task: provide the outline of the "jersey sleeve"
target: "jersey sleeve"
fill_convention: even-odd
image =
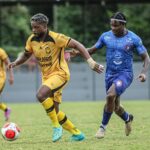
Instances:
[[[31,40],[32,36],[30,36],[27,40],[26,42],[25,51],[30,52],[32,53],[33,49],[32,51]]]
[[[140,54],[141,54],[147,51],[145,47],[142,42],[141,38],[138,36],[134,39],[134,41],[135,47],[139,55]]]
[[[68,44],[71,39],[70,37],[66,36],[63,34],[58,34],[57,38],[56,39],[56,43],[58,47],[65,47],[63,48],[67,47]]]
[[[99,38],[97,42],[95,43],[95,47],[98,49],[103,47],[104,45],[104,34],[102,34]]]
[[[0,49],[0,59],[5,60],[8,56],[4,50],[2,49]]]

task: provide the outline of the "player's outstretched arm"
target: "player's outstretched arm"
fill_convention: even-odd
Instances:
[[[146,80],[146,72],[148,71],[150,63],[150,59],[148,53],[146,52],[142,54],[141,53],[141,57],[143,61],[144,62],[142,71],[141,72],[138,76],[139,81],[141,82],[145,82]]]
[[[17,59],[13,62],[9,64],[9,68],[13,68],[24,63],[26,61],[31,57],[32,53],[30,53],[26,51],[25,51],[20,55],[19,55]]]
[[[84,46],[79,42],[73,39],[72,38],[68,44],[68,47],[71,48],[78,50],[82,56],[86,59],[88,63],[90,68],[98,73],[102,73],[104,69],[104,67],[93,60],[92,58]]]
[[[14,79],[13,68],[8,69],[8,65],[10,64],[10,62],[9,58],[6,58],[4,61],[5,65],[7,66],[7,70],[8,70],[9,76],[8,80],[10,85],[12,85],[14,83]]]
[[[71,58],[82,55],[79,53],[81,52],[75,49],[71,49],[73,50],[67,50],[67,51],[70,55]],[[87,48],[88,53],[91,55],[95,53],[96,52],[96,48],[95,45],[90,48]]]

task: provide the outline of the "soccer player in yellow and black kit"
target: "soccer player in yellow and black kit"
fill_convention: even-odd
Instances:
[[[56,33],[48,30],[47,24],[49,20],[44,14],[39,13],[31,17],[31,25],[33,33],[27,40],[25,50],[22,55],[18,57],[15,61],[10,64],[8,68],[11,68],[24,63],[33,53],[36,58],[41,70],[42,74],[42,84],[39,89],[36,96],[39,101],[43,106],[52,122],[53,128],[53,132],[52,141],[55,142],[61,138],[62,134],[62,127],[72,133],[72,140],[76,141],[80,141],[85,138],[84,134],[78,129],[74,125],[67,117],[65,113],[59,110],[59,106],[61,99],[62,90],[68,81],[70,77],[70,75],[67,63],[64,57],[64,50],[66,47],[70,48],[74,48],[79,50],[84,58],[86,59],[91,69],[99,73],[103,72],[103,68],[92,59],[87,51],[83,45],[77,41],[73,39],[62,34]]]
[[[0,49],[0,94],[1,94],[5,85],[6,79],[6,67],[10,62],[9,58],[5,51],[1,48]],[[11,111],[12,110],[5,105],[7,104],[4,104],[4,103],[0,101],[0,109],[4,111],[5,121],[8,121]],[[8,69],[9,73],[9,81],[10,85],[13,84],[14,79],[13,74],[13,72],[11,68],[9,71]]]

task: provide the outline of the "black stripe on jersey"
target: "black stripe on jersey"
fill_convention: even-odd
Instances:
[[[46,112],[49,113],[52,111],[53,111],[54,107],[54,106],[53,104],[50,108],[46,109]]]
[[[2,92],[5,86],[5,82],[0,90],[0,94]]]
[[[59,121],[60,125],[64,124],[66,122],[67,118],[66,114],[64,118],[62,119],[64,120]]]
[[[47,32],[46,38],[45,36],[44,42],[51,42],[55,43],[55,41]]]
[[[51,42],[55,43],[55,42],[53,38],[50,36],[48,34],[44,40],[44,42]],[[40,38],[39,38],[35,36],[33,36],[31,40],[32,41],[40,42]]]
[[[3,60],[0,60],[0,66],[3,67]]]
[[[65,72],[61,66],[61,55],[65,55],[64,54],[62,50],[64,49],[61,48],[59,56],[59,65],[61,69]]]
[[[44,42],[51,42],[55,43],[55,41],[49,34],[49,32],[47,32],[46,37],[45,36]],[[33,36],[31,40],[31,41],[35,41],[40,42],[41,41],[39,37],[35,36]]]
[[[25,53],[31,54],[33,52],[31,52],[26,49],[25,50],[24,49]]]
[[[71,39],[71,37],[68,41],[67,45],[67,47],[69,43]]]
[[[40,42],[40,38],[39,38],[35,36],[34,35],[31,39],[31,43],[33,41]]]
[[[64,86],[67,82],[66,80],[66,82],[57,88],[52,90],[53,94],[54,93]]]
[[[59,65],[60,67],[61,58],[62,48],[60,49],[59,58]]]

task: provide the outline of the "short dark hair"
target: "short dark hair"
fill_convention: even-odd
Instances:
[[[121,22],[122,24],[126,24],[127,21],[125,15],[124,14],[120,12],[116,12],[111,18],[111,20],[115,20]]]
[[[33,15],[30,20],[31,21],[38,22],[36,23],[43,24],[48,24],[49,20],[47,16],[41,13],[39,13],[34,15]]]

